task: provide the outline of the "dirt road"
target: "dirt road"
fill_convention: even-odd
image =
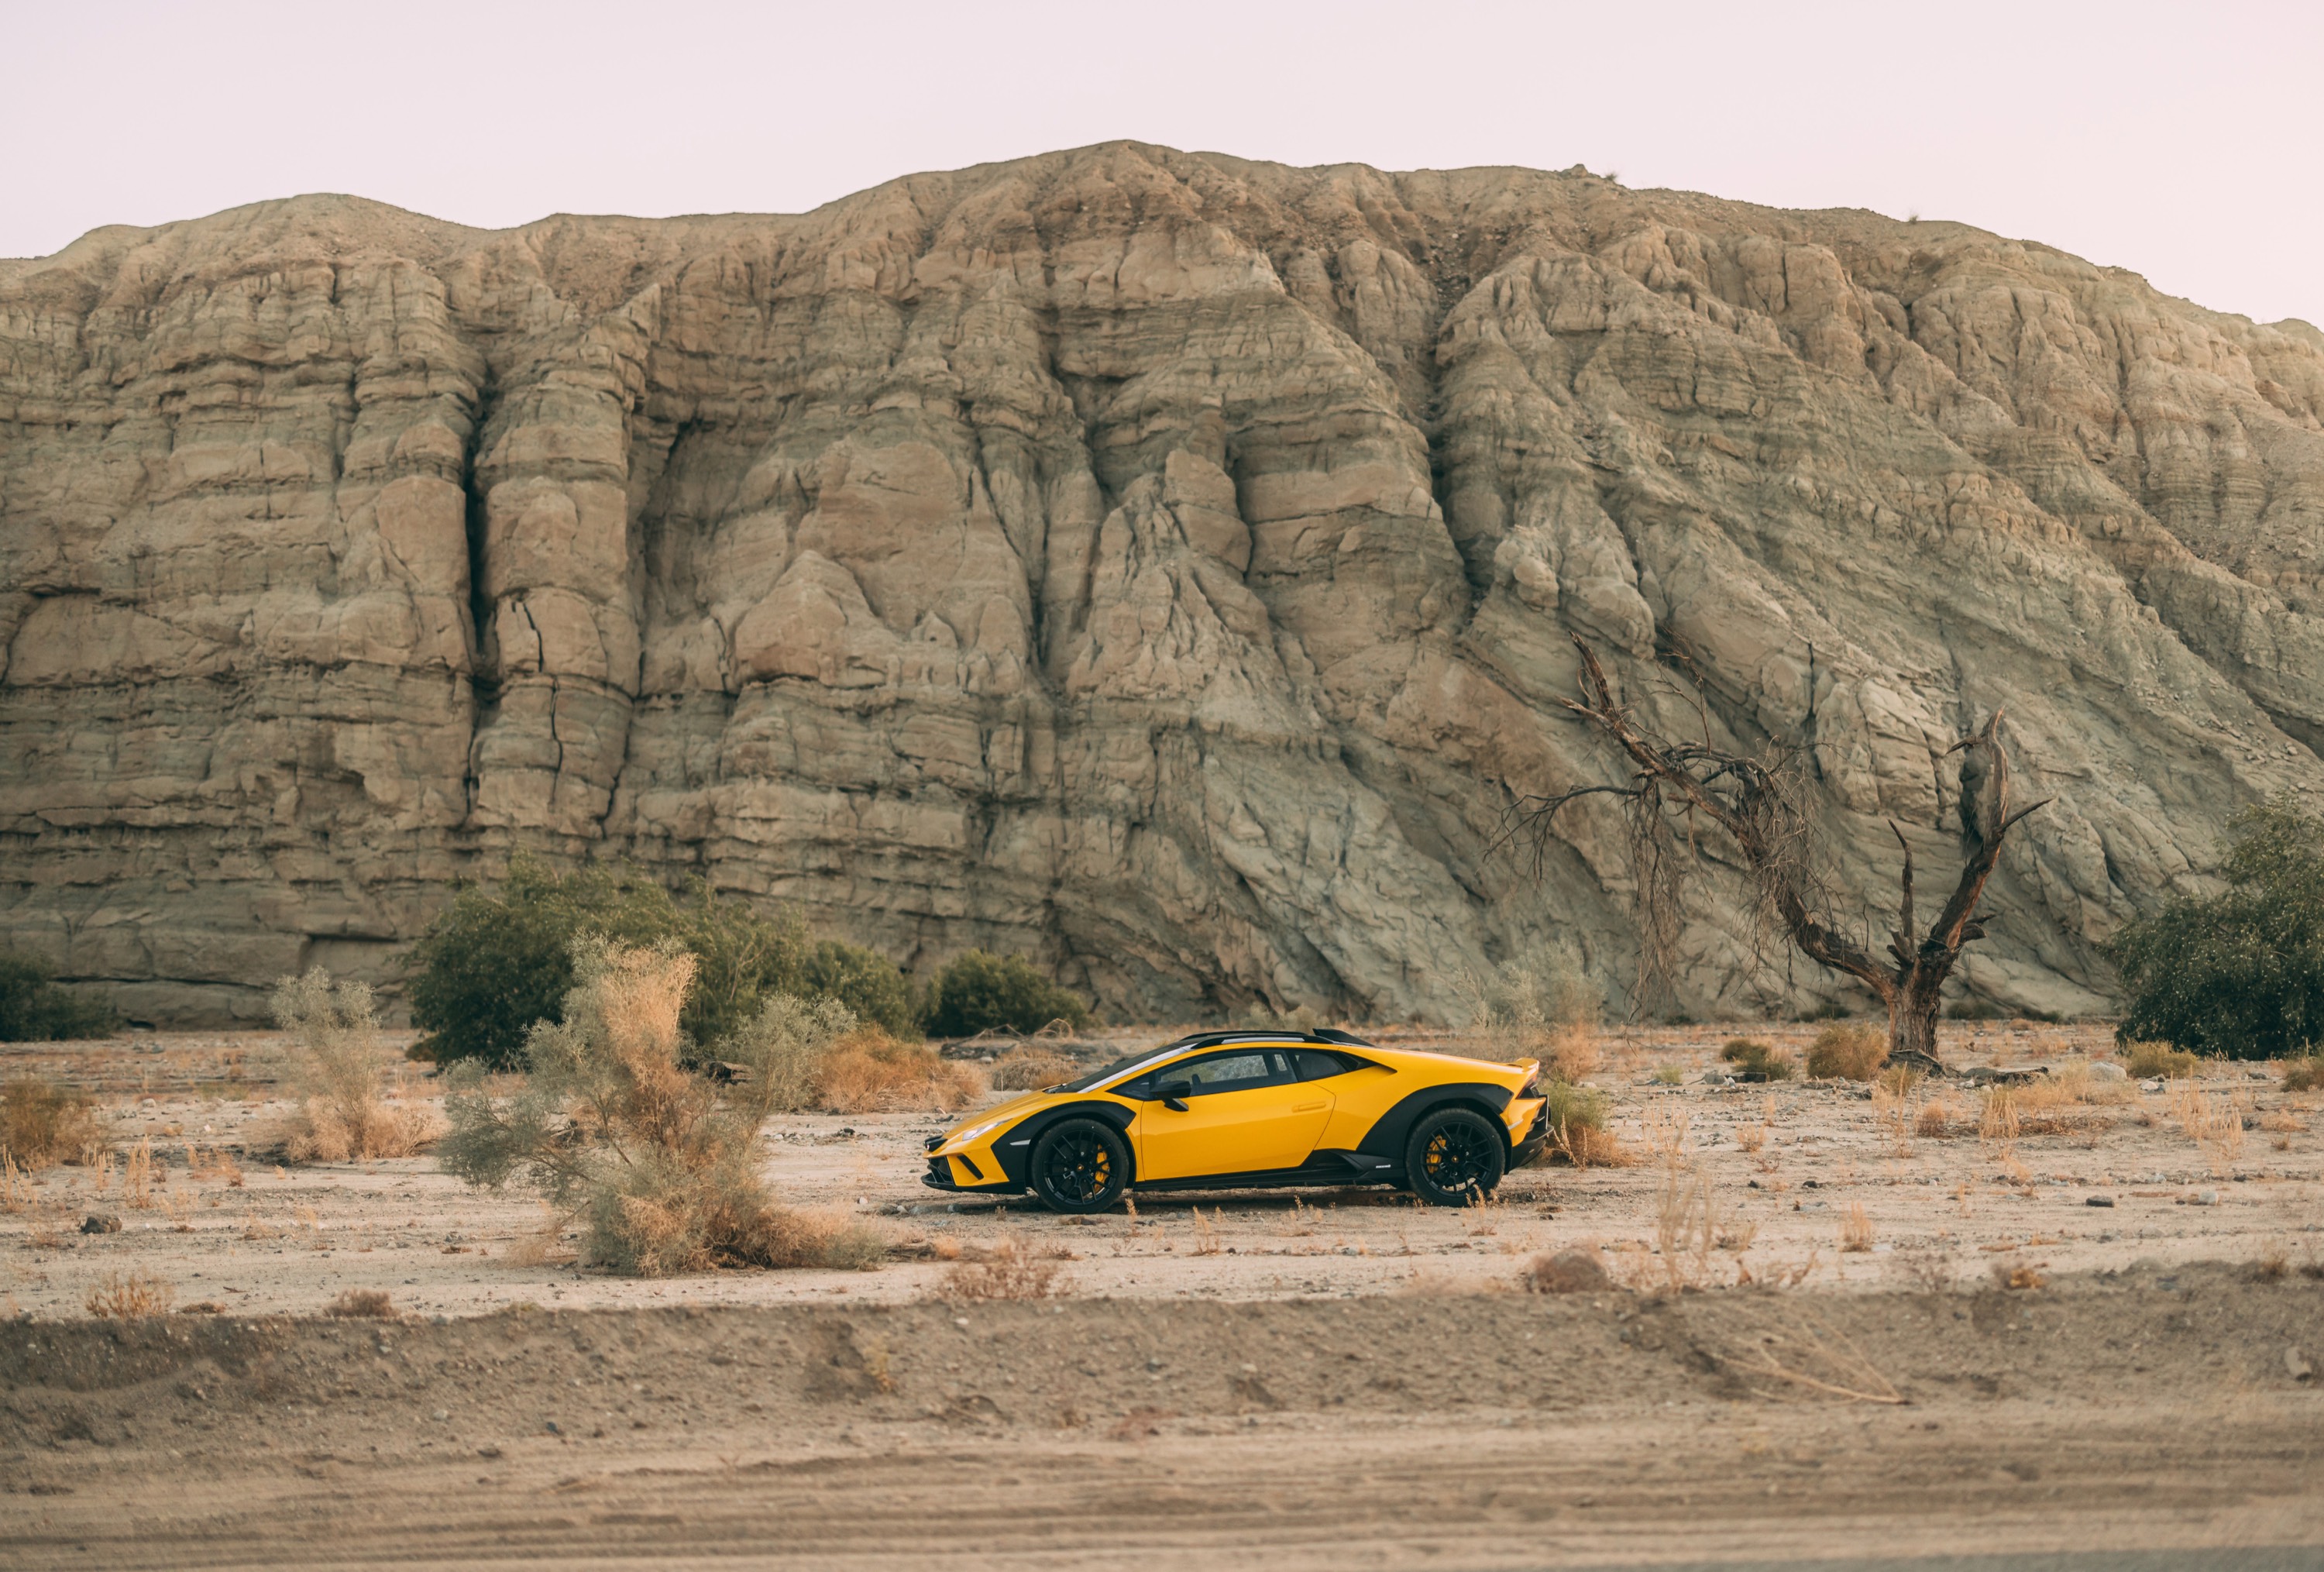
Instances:
[[[752,1558],[791,1567],[1510,1567],[2209,1548],[2324,1554],[2324,1281],[2227,1265],[2066,1278],[2033,1292],[1393,1295],[1220,1304],[1111,1300],[506,1314],[439,1323],[180,1316],[131,1323],[12,1323],[0,1331],[0,1546],[9,1567],[455,1566],[551,1561],[672,1567]]]

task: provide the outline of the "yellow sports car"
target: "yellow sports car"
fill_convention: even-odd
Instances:
[[[1029,1189],[1053,1210],[1077,1214],[1110,1208],[1129,1190],[1387,1183],[1435,1205],[1459,1206],[1491,1193],[1507,1170],[1538,1153],[1548,1134],[1535,1062],[1508,1065],[1419,1051],[1379,1048],[1343,1032],[1248,1031],[1200,1032],[980,1112],[945,1134],[929,1138],[927,1185],[947,1191],[1015,1194]]]

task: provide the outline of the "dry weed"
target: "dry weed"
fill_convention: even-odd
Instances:
[[[1842,1253],[1870,1253],[1874,1244],[1874,1230],[1864,1206],[1859,1202],[1850,1202],[1839,1221],[1839,1247]]]
[[[1784,1081],[1793,1078],[1795,1068],[1789,1056],[1775,1045],[1761,1040],[1738,1038],[1729,1040],[1720,1050],[1720,1059],[1735,1067],[1743,1076],[1768,1081]]]
[[[152,1274],[135,1271],[109,1274],[103,1283],[90,1290],[83,1301],[90,1317],[102,1319],[124,1319],[166,1314],[174,1297],[174,1288],[167,1280]]]
[[[90,1097],[74,1088],[28,1077],[9,1082],[0,1089],[0,1152],[6,1152],[23,1170],[38,1170],[63,1162],[85,1162],[106,1143],[103,1127]]]
[[[2193,1053],[2177,1049],[2167,1043],[2153,1041],[2135,1041],[2123,1048],[2124,1065],[2129,1075],[2135,1079],[2192,1077],[2197,1072],[2199,1061]]]
[[[1213,1218],[1206,1219],[1198,1205],[1191,1208],[1194,1242],[1191,1253],[1201,1255],[1218,1254],[1222,1249],[1222,1243],[1216,1224],[1222,1222],[1222,1208],[1216,1210]]]
[[[180,1186],[171,1185],[161,1197],[160,1204],[175,1232],[191,1232],[191,1220],[196,1198],[192,1192]]]
[[[1757,1226],[1738,1227],[1731,1212],[1722,1204],[1702,1161],[1682,1162],[1679,1149],[1672,1148],[1665,1161],[1663,1179],[1656,1195],[1655,1227],[1656,1244],[1665,1286],[1674,1291],[1708,1287],[1717,1275],[1711,1265],[1715,1251],[1747,1249]]]
[[[188,1152],[189,1179],[196,1181],[221,1180],[232,1188],[242,1188],[246,1181],[244,1171],[232,1155],[222,1148],[215,1148],[206,1152],[201,1148],[189,1146]]]
[[[991,1070],[991,1086],[998,1090],[1018,1091],[1040,1089],[1073,1078],[1079,1069],[1078,1061],[1064,1055],[1036,1047],[1020,1047],[1002,1055]]]
[[[284,1151],[291,1161],[329,1162],[409,1156],[442,1133],[443,1123],[426,1109],[391,1106],[384,1099],[386,1076],[393,1060],[380,1035],[369,987],[356,981],[335,985],[319,966],[302,976],[284,976],[279,982],[272,1003],[276,1024],[297,1041],[290,1075],[302,1103],[283,1134]]]
[[[2281,1085],[2283,1091],[2294,1093],[2301,1093],[2324,1090],[2324,1054],[2285,1060]]]
[[[1060,1251],[1037,1251],[1019,1236],[1011,1235],[973,1257],[965,1256],[949,1268],[936,1290],[936,1298],[957,1302],[985,1300],[1030,1300],[1056,1297],[1064,1291]]]
[[[1488,976],[1465,975],[1460,981],[1470,1003],[1471,1029],[1489,1039],[1486,1057],[1539,1059],[1551,1077],[1572,1083],[1597,1072],[1603,1059],[1597,1032],[1602,1003],[1599,991],[1569,965],[1554,959],[1545,963],[1506,962]]]
[[[1872,1091],[1876,1126],[1887,1142],[1891,1155],[1901,1158],[1911,1155],[1913,1141],[1920,1122],[1921,1111],[1917,1096],[1909,1092],[1900,1095],[1891,1091],[1885,1086],[1876,1085]]]
[[[1625,1166],[1632,1160],[1618,1137],[1607,1127],[1609,1107],[1602,1093],[1563,1080],[1551,1080],[1545,1087],[1543,1117],[1548,1121],[1550,1134],[1549,1152],[1580,1170],[1598,1166]]]
[[[1773,1380],[1846,1400],[1898,1406],[1907,1400],[1846,1335],[1800,1306],[1793,1305],[1780,1324],[1761,1318],[1748,1323],[1747,1342],[1726,1361],[1738,1373]]]
[[[984,1092],[982,1078],[972,1066],[945,1059],[925,1043],[904,1043],[876,1027],[862,1027],[837,1040],[814,1072],[817,1104],[835,1114],[933,1110],[950,1113],[966,1105]]]
[[[2202,1151],[2215,1172],[2223,1178],[2244,1151],[2243,1109],[2231,1098],[2206,1094],[2193,1079],[2172,1080],[2168,1089],[2168,1112],[2187,1137]]]
[[[143,1138],[125,1156],[122,1180],[124,1202],[133,1209],[150,1209],[154,1203],[151,1193],[155,1178],[150,1138]]]
[[[1887,1059],[1888,1046],[1886,1032],[1860,1022],[1831,1024],[1818,1034],[1806,1056],[1806,1073],[1810,1077],[1869,1082]]]
[[[343,1318],[401,1319],[400,1313],[392,1306],[390,1294],[382,1290],[355,1288],[345,1290],[323,1311],[327,1316]]]

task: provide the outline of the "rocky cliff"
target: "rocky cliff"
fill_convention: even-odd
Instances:
[[[160,1021],[254,1013],[272,977],[311,961],[382,977],[458,877],[489,874],[512,848],[623,857],[778,902],[922,969],[972,944],[1032,954],[1120,1013],[1173,1019],[1305,1005],[1365,1017],[1443,1016],[1462,970],[1561,949],[1624,999],[1636,955],[1620,828],[1606,810],[1572,815],[1540,880],[1497,845],[1512,800],[1615,772],[1600,742],[1561,710],[1579,629],[1673,726],[1811,754],[1839,878],[1878,906],[1894,892],[1893,818],[1945,878],[1951,741],[1996,706],[2026,789],[2058,800],[2014,837],[1967,987],[1995,1003],[2094,1010],[2107,985],[2093,941],[2215,864],[2231,811],[2273,791],[2324,789],[2324,335],[2203,311],[2116,271],[1965,227],[1630,190],[1581,171],[1304,170],[1120,143],[891,183],[805,216],[554,219],[480,232],[344,197],[301,197],[154,229],[101,229],[53,257],[0,264],[0,933]],[[1742,1010],[1845,995],[1805,963],[1758,966],[1738,890],[1698,883],[1670,1008]]]

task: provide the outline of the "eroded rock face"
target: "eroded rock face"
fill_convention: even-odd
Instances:
[[[1616,773],[1599,742],[1563,712],[1578,629],[1670,727],[1812,752],[1840,887],[1893,898],[1895,820],[1931,867],[1950,867],[1951,742],[1997,705],[2026,789],[2057,800],[2014,837],[1967,982],[1995,1003],[2089,1010],[2107,985],[2092,941],[2216,864],[2228,815],[2268,792],[2324,788],[2324,335],[2204,312],[2119,273],[1962,227],[1628,191],[1578,172],[1303,171],[1116,144],[890,184],[804,217],[552,220],[481,233],[348,199],[298,199],[151,230],[99,230],[53,258],[0,264],[0,932],[159,1021],[256,1013],[271,979],[312,962],[380,977],[461,875],[488,874],[512,848],[627,857],[776,902],[924,968],[970,945],[1030,952],[1121,1013],[1184,1019],[1264,1007],[1441,1018],[1464,969],[1563,948],[1624,999],[1636,957],[1620,826],[1602,805],[1572,812],[1539,881],[1499,842],[1513,800]],[[1839,994],[1808,966],[1757,967],[1738,890],[1698,883],[1670,1004],[1704,1013]]]

